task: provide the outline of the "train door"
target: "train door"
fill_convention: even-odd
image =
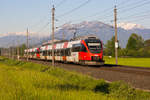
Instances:
[[[74,62],[78,63],[79,61],[79,53],[81,49],[81,44],[80,43],[78,44],[73,44],[72,49],[71,55]]]

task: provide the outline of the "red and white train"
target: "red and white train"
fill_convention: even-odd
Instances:
[[[55,61],[66,62],[70,62],[85,65],[102,65],[104,64],[103,55],[103,45],[101,41],[95,36],[88,36],[80,38],[71,41],[65,42],[55,43],[54,46]],[[29,59],[35,59],[48,60],[52,60],[52,45],[50,44],[48,45],[42,46],[38,48],[31,48],[27,50],[25,50],[25,55],[23,56],[27,57],[27,53],[28,51],[28,55]]]

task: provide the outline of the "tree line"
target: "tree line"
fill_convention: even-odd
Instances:
[[[118,56],[121,57],[150,57],[150,39],[146,40],[145,40],[140,36],[134,33],[132,33],[128,40],[127,44],[125,48],[121,48],[119,45],[118,50]],[[0,48],[0,55],[4,55],[9,56],[16,55],[18,54],[17,52],[19,51],[19,54],[21,56],[25,55],[24,54],[24,50],[26,49],[26,45],[24,44],[23,44],[18,47],[2,48]],[[107,56],[115,56],[115,36],[114,36],[109,40],[108,40],[106,44],[104,46],[104,55]]]
[[[150,39],[144,41],[144,39],[140,36],[135,33],[132,33],[129,38],[127,44],[125,48],[121,48],[119,45],[118,50],[118,56],[121,57],[150,57]],[[109,56],[115,56],[115,36],[114,36],[109,40],[108,40],[106,44],[104,46],[104,55]]]
[[[12,46],[8,48],[0,48],[0,56],[9,56],[10,57],[15,56],[19,54],[21,56],[25,55],[24,54],[24,50],[26,49],[26,45],[24,44],[17,46]]]

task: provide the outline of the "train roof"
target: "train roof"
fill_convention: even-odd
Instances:
[[[86,36],[80,36],[73,39],[69,41],[66,40],[62,41],[57,41],[59,40],[55,41],[54,46],[55,49],[61,49],[68,48],[72,48],[72,45],[75,44],[81,43],[81,40],[90,39],[100,39],[95,35],[90,35]],[[52,44],[51,41],[47,42],[40,47],[39,46],[40,50],[45,51],[43,50],[48,50],[52,49]],[[31,48],[30,47],[29,52],[32,52],[36,50],[37,49],[39,48]]]
[[[86,36],[79,36],[73,39],[70,40],[72,41],[79,40],[92,39],[100,39],[95,35],[88,35]]]

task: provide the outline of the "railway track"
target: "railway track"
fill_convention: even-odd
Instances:
[[[133,74],[145,76],[150,76],[150,68],[140,67],[136,67],[126,66],[116,65],[106,64],[102,66],[86,66],[74,64],[69,64],[71,63],[66,64],[59,62],[58,61],[55,65],[58,67],[61,67],[68,66],[72,68],[72,66],[79,66],[76,68],[81,67],[86,68],[90,68],[100,70],[114,71],[124,73]],[[31,61],[38,63],[47,65],[51,65],[51,62],[49,61],[44,61],[30,60]]]
[[[147,90],[150,90],[150,68],[143,68],[127,66],[108,65],[100,66],[85,66],[73,64],[66,64],[57,62],[55,65],[57,66],[55,67],[59,67],[67,70],[74,71],[91,76],[97,79],[104,79],[110,82],[117,81],[121,81],[119,80],[123,81],[127,82],[127,83],[136,88]],[[29,61],[33,62],[46,65],[51,65],[51,62],[49,61],[43,61],[31,60]]]

